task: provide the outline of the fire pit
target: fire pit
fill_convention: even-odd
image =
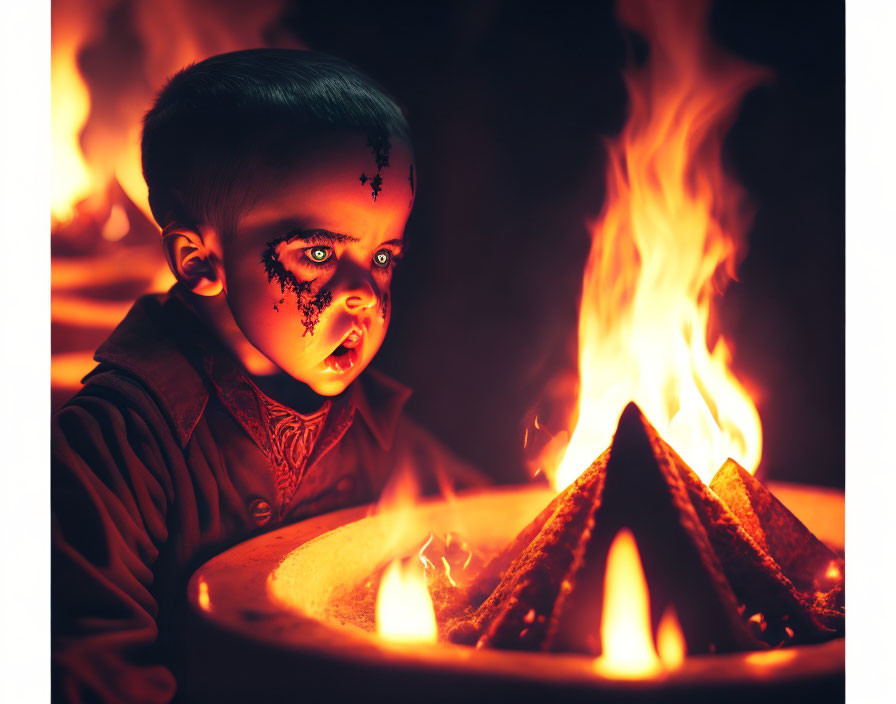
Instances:
[[[811,695],[814,701],[843,700],[844,643],[842,638],[822,644],[737,654],[688,657],[678,669],[653,677],[625,682],[598,675],[589,656],[496,651],[460,646],[393,643],[332,619],[332,599],[369,576],[393,555],[414,551],[424,530],[472,535],[478,544],[499,546],[511,540],[555,495],[548,488],[520,487],[463,495],[452,501],[429,500],[404,511],[403,524],[416,527],[395,538],[395,516],[389,512],[371,515],[370,506],[347,509],[289,526],[241,544],[209,561],[191,578],[188,597],[199,622],[199,639],[193,648],[195,673],[187,684],[224,699],[254,696],[266,701],[290,697],[301,683],[302,695],[424,701],[535,700],[668,701],[701,701],[794,700]],[[843,541],[843,498],[838,492],[805,486],[772,484],[773,491],[821,539],[836,549]]]

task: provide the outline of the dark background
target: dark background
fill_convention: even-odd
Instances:
[[[419,174],[418,199],[406,233],[412,249],[396,276],[393,324],[376,365],[416,388],[410,411],[461,454],[501,480],[522,479],[522,429],[557,370],[573,366],[579,289],[589,238],[585,223],[601,210],[604,160],[600,137],[615,134],[623,124],[627,100],[619,73],[634,42],[618,28],[610,2],[513,2],[445,3],[305,2],[291,8],[285,25],[311,48],[343,56],[376,77],[404,107],[414,132]],[[727,168],[746,188],[756,209],[747,254],[720,307],[722,328],[735,345],[734,370],[756,391],[764,435],[763,477],[843,486],[844,476],[844,9],[842,2],[725,1],[713,4],[710,29],[718,42],[734,53],[774,70],[774,79],[749,94],[724,146]]]
[[[561,429],[565,420],[551,417],[544,401],[575,368],[578,298],[590,237],[585,224],[596,217],[603,203],[604,140],[621,130],[627,107],[620,71],[629,56],[643,56],[644,47],[615,23],[612,2],[489,0],[475,2],[288,1],[262,37],[268,45],[303,45],[348,59],[379,80],[404,108],[415,136],[418,182],[416,205],[407,229],[408,255],[396,273],[392,327],[375,365],[415,388],[409,411],[455,450],[500,481],[524,481],[523,430],[535,415]],[[750,0],[714,2],[709,24],[714,38],[730,51],[772,70],[774,78],[749,93],[724,145],[728,171],[744,185],[756,210],[746,256],[720,305],[721,328],[735,346],[733,369],[756,395],[764,436],[762,477],[844,486],[844,11],[843,2]],[[104,29],[79,53],[79,65],[99,109],[85,126],[82,143],[123,119],[114,106],[148,103],[156,85],[139,86],[147,37],[139,33],[134,0],[89,0],[82,7],[104,8]],[[161,264],[157,229],[128,204],[131,230],[122,242],[104,242],[73,230],[53,232],[54,272],[65,256],[96,250],[112,256],[131,241],[148,271]],[[90,287],[89,297],[121,300],[121,309],[87,327],[59,319],[54,289],[53,352],[94,349],[148,281],[142,279],[137,289]],[[183,1],[194,37],[212,36],[228,23],[249,24],[243,0]],[[53,386],[53,406],[58,407],[75,389]],[[127,269],[136,269],[136,255],[128,256]],[[54,3],[54,23],[63,19]]]

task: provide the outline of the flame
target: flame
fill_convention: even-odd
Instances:
[[[674,607],[670,606],[664,613],[658,626],[656,642],[657,651],[661,662],[666,669],[675,669],[683,663],[686,655],[686,645]]]
[[[721,139],[743,94],[764,74],[758,69],[723,55],[710,44],[704,28],[708,3],[685,0],[636,0],[617,4],[621,18],[649,41],[650,55],[644,66],[625,73],[631,104],[629,118],[619,137],[609,144],[606,196],[603,212],[592,226],[592,246],[584,272],[579,323],[579,375],[578,419],[567,449],[551,480],[558,491],[568,485],[594,460],[595,452],[608,446],[620,412],[633,399],[665,438],[706,483],[729,456],[754,472],[761,456],[761,426],[754,402],[730,370],[731,345],[720,335],[712,342],[712,302],[733,275],[747,221],[740,188],[724,175],[721,163]]]
[[[403,561],[400,557],[392,559],[384,571],[377,593],[375,612],[376,631],[383,639],[399,642],[436,642],[437,630],[433,603],[427,584],[425,570],[434,566],[424,552],[435,536],[430,532],[429,537],[419,551],[416,558]],[[386,553],[394,555],[404,541],[411,535],[415,534],[421,527],[413,517],[413,508],[420,498],[420,485],[410,464],[402,464],[395,471],[383,491],[373,513],[389,513],[391,534],[384,545]]]
[[[406,564],[396,557],[388,566],[384,572],[377,596],[376,607],[376,623],[377,633],[385,639],[398,642],[422,642],[435,643],[437,639],[437,628],[434,607],[426,582],[423,569],[417,560],[408,560]]]
[[[634,537],[629,529],[623,528],[615,537],[609,549],[605,570],[604,593],[600,632],[602,653],[594,662],[595,668],[600,674],[608,677],[630,679],[649,677],[680,665],[685,655],[684,638],[673,610],[669,610],[664,614],[658,633],[659,657],[651,635],[649,595],[638,549]]]
[[[54,227],[74,218],[76,205],[99,189],[81,147],[81,133],[88,119],[92,105],[89,89],[78,67],[78,53],[93,36],[96,25],[96,9],[85,7],[78,11],[73,1],[57,0],[52,9],[51,42],[51,148],[52,160],[51,183],[51,211]]]
[[[51,56],[51,89],[52,97],[51,120],[51,135],[53,166],[51,185],[51,213],[55,221],[69,221],[74,215],[74,205],[92,192],[91,176],[79,145],[79,134],[89,114],[90,108],[89,93],[76,66],[76,53],[81,39],[76,33],[54,41]]]
[[[204,578],[200,576],[198,583],[198,601],[200,608],[207,612],[212,610],[209,592],[208,584]]]

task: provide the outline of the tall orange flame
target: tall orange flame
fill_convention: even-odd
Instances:
[[[90,35],[90,12],[76,13],[71,3],[61,2],[54,7],[52,33],[51,68],[51,138],[53,166],[51,184],[51,211],[54,222],[70,220],[74,215],[74,205],[89,195],[96,187],[80,146],[80,135],[91,108],[90,95],[77,67],[77,54]]]
[[[707,2],[686,0],[628,0],[617,5],[621,20],[648,39],[650,54],[645,66],[625,73],[631,102],[629,118],[620,136],[610,144],[606,199],[602,214],[592,228],[592,245],[584,275],[579,324],[579,378],[578,421],[552,482],[558,490],[572,482],[609,443],[621,409],[634,399],[660,433],[706,482],[729,456],[754,472],[761,456],[761,426],[755,405],[729,368],[730,350],[725,338],[708,339],[713,299],[733,275],[747,219],[740,188],[722,173],[721,140],[743,94],[763,76],[763,71],[725,55],[711,45],[705,29]]]

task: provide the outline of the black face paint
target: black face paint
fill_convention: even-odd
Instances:
[[[383,181],[382,177],[379,173],[371,179],[371,184],[372,198],[375,202],[378,195],[382,189],[382,185]]]
[[[332,303],[332,295],[329,290],[322,288],[314,295],[311,289],[311,282],[301,281],[283,265],[279,258],[277,247],[288,239],[284,237],[273,240],[267,244],[261,258],[269,283],[275,280],[279,283],[282,293],[290,292],[296,295],[297,301],[297,308],[302,316],[302,322],[305,329],[303,335],[312,334],[321,314]],[[278,304],[274,304],[274,310],[279,312]],[[280,305],[285,302],[285,297],[279,300]]]
[[[390,307],[390,296],[388,292],[385,292],[380,302],[379,307],[379,311],[381,318],[385,321],[388,315]]]
[[[377,197],[382,190],[383,179],[382,176],[382,170],[390,165],[389,158],[389,153],[391,148],[391,144],[387,136],[383,135],[368,135],[368,139],[367,146],[371,149],[377,166],[377,174],[371,178],[362,173],[359,179],[363,187],[369,180],[371,187],[371,196],[373,201],[376,201]]]
[[[410,166],[409,177],[408,176],[412,197],[415,191],[414,172],[414,167],[413,162]]]
[[[389,154],[391,147],[388,137],[384,135],[368,135],[368,140],[367,145],[373,153],[377,167],[378,173],[385,167],[390,165],[389,158]]]

